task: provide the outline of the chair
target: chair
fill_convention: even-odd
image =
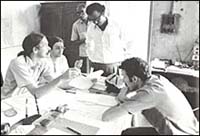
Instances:
[[[1,74],[1,87],[3,86],[4,80],[3,82],[2,72]]]
[[[193,110],[193,111],[199,122],[199,107],[198,107],[194,109]]]

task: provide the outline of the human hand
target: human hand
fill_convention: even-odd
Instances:
[[[81,69],[81,68],[83,64],[83,60],[81,58],[80,60],[76,60],[74,66],[75,67],[79,69]]]
[[[63,79],[67,80],[72,79],[81,75],[81,73],[80,69],[76,68],[70,68],[62,75],[62,79]]]
[[[120,91],[117,97],[116,96],[116,100],[120,102],[124,102],[127,98],[126,96],[128,89],[127,87],[123,87]]]

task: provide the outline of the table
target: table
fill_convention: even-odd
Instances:
[[[58,88],[54,88],[56,89],[52,91],[38,100],[38,104],[39,106],[41,115],[43,115],[49,111],[49,110],[54,109],[59,105],[67,104],[69,109],[63,116],[63,118],[73,121],[85,124],[99,128],[99,129],[96,134],[98,135],[101,134],[121,134],[121,131],[131,126],[131,120],[132,116],[128,114],[123,116],[116,120],[108,122],[103,122],[101,119],[103,114],[105,110],[117,104],[115,97],[102,94],[97,94],[91,93],[87,90],[76,90],[76,93],[66,93],[65,90],[60,89]],[[1,109],[1,123],[8,122],[12,125],[21,119],[25,117],[26,109],[27,106],[28,115],[30,116],[38,113],[37,112],[37,111],[34,98],[28,91],[27,93],[4,100],[2,100],[1,104],[5,105],[9,105],[13,107],[17,112],[18,113],[16,116],[12,117],[6,117],[3,112]],[[28,103],[26,104],[27,99],[28,99]],[[28,134],[31,131],[29,130]],[[51,133],[52,135],[55,133]],[[27,134],[27,130],[26,133],[24,134]]]

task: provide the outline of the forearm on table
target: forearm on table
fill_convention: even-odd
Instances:
[[[27,88],[30,92],[31,94],[36,96],[36,98],[39,98],[51,91],[57,86],[58,86],[62,83],[61,76],[51,81],[47,84],[39,87],[37,86],[32,85],[28,85]]]
[[[103,113],[102,120],[104,121],[108,121],[113,120],[119,117],[128,113],[125,109],[120,106],[116,105],[118,106],[115,106],[107,110]]]

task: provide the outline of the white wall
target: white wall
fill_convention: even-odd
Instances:
[[[170,34],[160,33],[161,18],[162,14],[166,14],[169,13],[169,12],[171,1],[155,1],[153,4],[153,21],[152,34],[151,55],[151,59],[157,58],[164,59],[172,59],[173,63],[175,61],[183,61],[190,62],[192,54],[189,54],[194,45],[195,40],[199,37],[199,1],[174,1],[174,9],[173,13],[177,13],[181,15],[180,20],[180,25],[177,34]]]
[[[1,1],[1,71],[4,78],[5,78],[6,71],[11,59],[15,58],[18,52],[22,50],[22,49],[21,45],[24,38],[28,34],[33,31],[38,32],[40,32],[40,24],[38,14],[40,7],[40,2],[42,1]]]

